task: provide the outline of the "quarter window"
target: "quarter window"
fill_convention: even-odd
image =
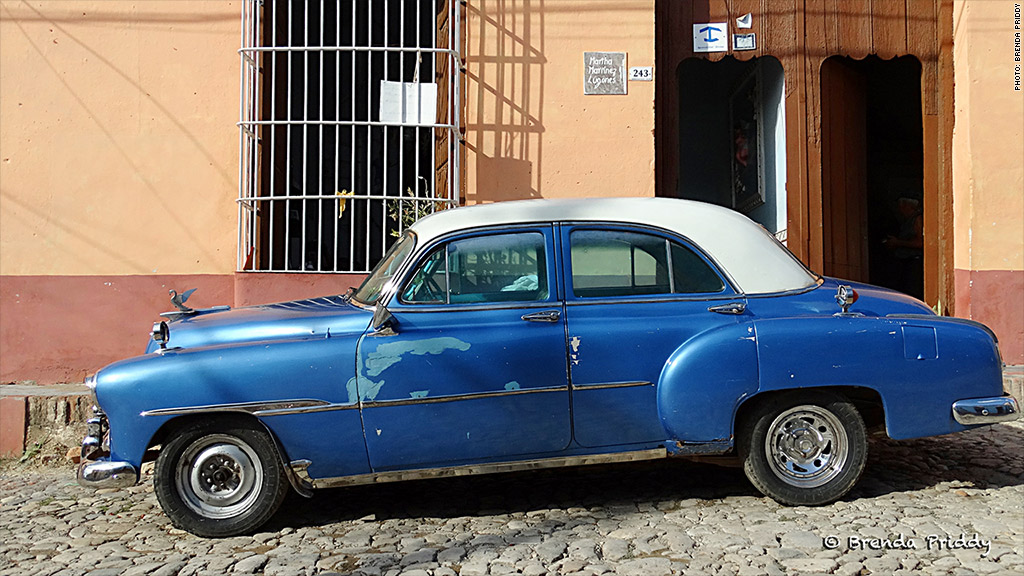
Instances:
[[[605,297],[671,294],[720,293],[725,287],[719,276],[700,256],[686,246],[654,235],[623,231],[603,230],[575,230],[570,235],[573,292],[576,297]]]
[[[402,300],[407,303],[430,304],[483,303],[544,300],[548,299],[547,269],[543,234],[538,233],[514,233],[470,238],[453,241],[437,249],[423,261],[402,293]]]

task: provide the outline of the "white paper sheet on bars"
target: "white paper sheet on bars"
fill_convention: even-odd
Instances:
[[[380,95],[379,118],[381,122],[415,125],[427,125],[436,124],[437,84],[433,83],[402,82],[382,81],[380,87]]]

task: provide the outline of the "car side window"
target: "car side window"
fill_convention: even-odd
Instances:
[[[719,276],[702,258],[689,248],[674,242],[670,242],[675,293],[689,294],[698,293],[715,293],[722,292],[726,287]]]
[[[577,297],[607,297],[671,294],[720,293],[725,287],[721,279],[707,263],[691,249],[683,245],[655,235],[617,230],[573,230],[570,236],[573,293]]]
[[[402,293],[402,301],[411,304],[457,304],[547,300],[549,293],[547,283],[547,270],[544,235],[534,232],[524,232],[472,237],[450,242],[432,252],[420,265]]]

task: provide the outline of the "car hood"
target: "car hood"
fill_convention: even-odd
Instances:
[[[348,334],[361,334],[368,326],[372,317],[372,312],[353,305],[340,295],[319,298],[237,308],[205,311],[169,322],[169,333],[168,348],[191,348],[248,342],[311,338],[323,338]],[[153,352],[160,346],[151,340],[145,352]]]

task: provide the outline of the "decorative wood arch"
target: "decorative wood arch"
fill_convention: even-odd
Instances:
[[[859,0],[656,0],[656,64],[660,71],[655,101],[656,194],[672,197],[678,183],[678,80],[675,71],[682,60],[696,56],[715,61],[729,55],[745,61],[758,56],[775,56],[783,65],[786,82],[788,247],[814,270],[822,270],[824,258],[822,198],[822,98],[821,65],[830,56],[848,56],[859,60],[873,54],[885,59],[911,54],[921,62],[925,247],[924,251],[925,299],[929,305],[941,305],[940,313],[953,313],[952,139],[953,117],[952,0],[911,0],[878,2]],[[694,54],[692,48],[692,23],[729,22],[730,33],[735,31],[735,19],[751,12],[758,49],[750,51]]]

